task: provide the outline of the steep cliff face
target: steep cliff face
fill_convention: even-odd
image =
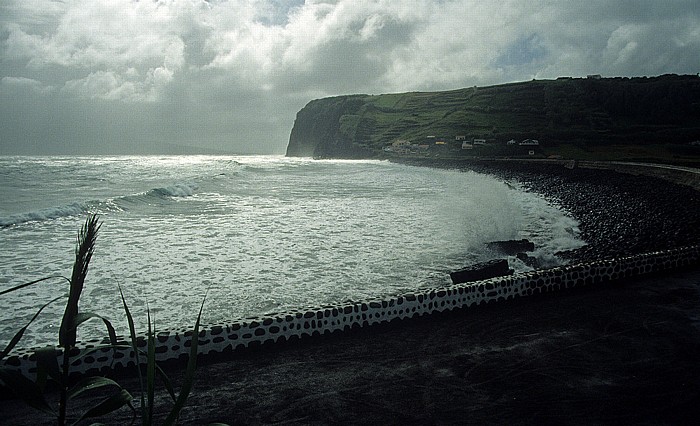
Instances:
[[[379,155],[383,148],[399,141],[415,144],[425,144],[431,136],[444,140],[443,148],[458,152],[461,148],[461,140],[484,139],[495,145],[503,145],[510,140],[537,139],[549,145],[572,144],[588,149],[594,145],[686,144],[700,138],[700,78],[696,76],[665,75],[651,78],[570,78],[524,82],[479,88],[475,87],[443,92],[416,92],[399,94],[342,96],[311,101],[297,115],[288,145],[287,156],[310,156],[320,158],[369,158]]]
[[[298,112],[291,132],[286,154],[290,157],[339,158],[365,158],[374,154],[365,147],[356,144],[352,137],[345,132],[342,125],[344,116],[353,115],[364,105],[366,96],[362,95],[352,95],[314,100],[308,103],[303,109]]]

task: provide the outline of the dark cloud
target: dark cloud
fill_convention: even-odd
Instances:
[[[506,47],[505,51],[499,56],[495,62],[495,66],[500,67],[504,67],[525,66],[541,60],[547,56],[547,49],[543,44],[540,38],[536,33],[529,36],[519,38],[513,43]]]
[[[219,1],[189,0],[165,2],[6,0],[0,7],[0,153],[101,153],[166,151],[175,147],[201,147],[209,151],[283,153],[296,112],[313,98],[346,93],[380,93],[416,90],[437,90],[521,80],[596,73],[627,76],[672,73],[697,73],[700,68],[700,11],[697,1],[520,1],[486,2],[473,0],[394,2],[354,0],[322,1],[241,0]]]

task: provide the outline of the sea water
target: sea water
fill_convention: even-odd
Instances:
[[[127,334],[126,321],[118,289],[120,285],[141,331],[144,327],[147,308],[155,318],[159,330],[193,325],[205,294],[204,323],[213,323],[329,303],[397,295],[413,290],[450,285],[449,272],[469,264],[498,257],[484,246],[489,241],[528,238],[538,246],[535,255],[545,267],[561,262],[554,253],[584,245],[578,237],[577,222],[539,196],[520,189],[517,182],[505,182],[484,174],[408,166],[382,161],[329,161],[271,156],[106,156],[102,157],[0,157],[0,290],[51,275],[70,276],[77,233],[89,213],[99,213],[102,225],[80,304],[81,311],[96,313],[110,320],[121,334]],[[15,332],[30,320],[37,309],[57,295],[67,294],[67,281],[55,278],[0,297],[0,346],[4,347]],[[48,306],[27,332],[20,347],[54,344],[64,306],[63,301]],[[80,340],[104,336],[103,327],[97,322],[80,328]],[[511,264],[521,271],[528,267],[511,257]]]

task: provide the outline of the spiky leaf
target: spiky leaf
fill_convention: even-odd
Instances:
[[[71,277],[69,297],[59,331],[59,344],[64,347],[70,347],[75,345],[76,341],[77,330],[74,326],[76,317],[79,311],[78,304],[84,285],[85,279],[87,275],[89,264],[95,249],[96,241],[100,225],[99,220],[97,215],[91,215],[87,219],[78,236],[75,254],[75,260]]]
[[[150,422],[153,417],[153,408],[155,393],[155,368],[156,364],[155,355],[155,324],[151,321],[150,308],[147,313],[148,324],[147,343],[147,361],[146,378],[147,400],[147,411],[148,415],[147,418]]]
[[[38,385],[17,371],[5,368],[0,368],[0,381],[13,392],[13,396],[24,401],[27,405],[53,416],[55,413],[46,401],[41,390]]]
[[[39,387],[43,390],[48,377],[58,381],[60,380],[60,373],[58,363],[58,357],[59,351],[53,346],[49,346],[35,350],[37,370],[37,377],[36,382]]]
[[[34,315],[27,324],[18,331],[13,337],[9,343],[6,347],[0,354],[0,360],[4,358],[17,344],[21,339],[29,326],[39,315],[45,308],[54,302],[63,297],[59,296],[48,302],[41,307]]]
[[[125,406],[130,407],[133,412],[133,408],[130,404],[133,398],[129,392],[124,389],[120,389],[117,393],[105,399],[84,413],[76,423],[78,423],[84,419],[88,418],[104,416],[105,415],[115,411]]]
[[[97,314],[91,313],[78,313],[74,320],[74,327],[76,330],[78,326],[86,321],[94,318],[102,320],[105,325],[107,329],[111,345],[117,346],[116,332],[110,321],[103,317]]]
[[[121,390],[121,386],[115,381],[105,377],[96,376],[94,377],[87,377],[81,380],[77,383],[69,390],[68,394],[68,398],[71,399],[75,398],[86,392],[101,388],[113,386]]]
[[[61,276],[48,276],[50,277],[46,277],[26,283],[17,286],[1,291],[0,292],[0,296],[3,295],[7,294],[38,283],[52,279],[59,278],[65,279],[66,281],[70,281],[66,278]]]
[[[206,294],[200,307],[200,308],[191,338],[191,344],[188,362],[179,396],[164,423],[166,425],[170,425],[174,424],[178,417],[180,412],[184,406],[193,386],[197,362],[199,334],[200,323],[206,297]]]

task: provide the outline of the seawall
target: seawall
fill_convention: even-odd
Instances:
[[[492,159],[485,162],[510,163],[534,164],[534,163],[558,165],[570,168],[597,169],[610,170],[621,173],[646,176],[658,178],[673,183],[692,187],[697,190],[700,190],[700,169],[691,167],[651,163],[612,161],[561,160],[551,159]]]
[[[649,176],[659,178],[674,183],[692,187],[697,190],[700,190],[700,169],[688,167],[649,163],[621,162],[579,161],[578,167],[593,169],[606,169],[628,174]]]
[[[411,165],[435,167],[470,167],[482,165],[506,165],[510,164],[527,165],[546,165],[572,169],[573,168],[607,170],[638,176],[645,176],[657,178],[673,183],[688,186],[700,191],[700,168],[666,164],[614,161],[597,161],[554,159],[501,158],[453,159],[402,157],[392,157],[389,161]]]
[[[452,286],[405,294],[388,298],[322,306],[261,317],[240,319],[224,324],[215,324],[204,327],[198,335],[199,353],[203,358],[221,356],[250,348],[308,339],[313,337],[449,311],[569,289],[608,284],[681,269],[696,268],[700,263],[700,244],[681,248],[586,262]],[[92,341],[86,343],[72,355],[71,371],[77,374],[103,374],[113,370],[132,369],[135,365],[135,358],[128,342],[124,341],[124,349],[98,348],[104,342]],[[161,332],[157,335],[156,359],[160,362],[183,360],[188,356],[192,330],[181,329]],[[36,376],[35,357],[30,351],[6,357],[4,364],[30,377]],[[144,349],[147,341],[141,336],[137,345]]]

